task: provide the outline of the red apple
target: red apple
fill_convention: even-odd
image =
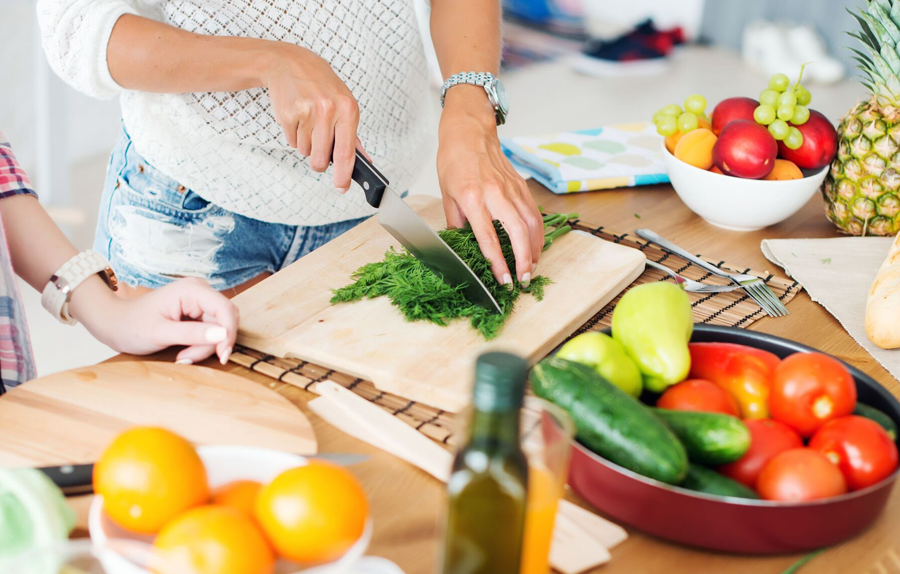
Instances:
[[[766,177],[774,167],[778,149],[776,141],[765,127],[752,120],[738,120],[729,123],[721,132],[712,150],[714,164],[724,173],[732,176],[753,179],[760,179]]]
[[[789,149],[783,142],[778,142],[779,156],[792,162],[802,169],[818,170],[830,164],[836,154],[837,144],[837,133],[832,123],[822,114],[814,110],[810,110],[810,116],[807,122],[801,125],[788,124],[799,130],[803,136],[803,144],[796,150]]]
[[[755,110],[759,105],[758,101],[751,98],[743,97],[733,97],[721,101],[714,109],[712,113],[711,120],[712,130],[714,134],[718,136],[727,124],[733,121],[740,120],[747,120],[754,121],[753,114]]]

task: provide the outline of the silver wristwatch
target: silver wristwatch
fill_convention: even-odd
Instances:
[[[496,118],[497,125],[501,125],[505,123],[509,110],[508,97],[505,89],[503,85],[497,77],[490,73],[484,72],[464,72],[453,75],[444,82],[441,93],[441,105],[443,106],[447,90],[455,85],[466,84],[482,86],[486,93],[490,103],[494,109]]]

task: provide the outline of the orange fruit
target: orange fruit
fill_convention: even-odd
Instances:
[[[800,179],[804,178],[803,174],[797,165],[790,161],[783,159],[776,159],[774,165],[773,170],[763,179],[768,180],[789,180]]]
[[[123,432],[109,445],[95,465],[93,473],[94,492],[103,496],[105,513],[121,527],[137,533],[150,534],[157,532],[164,524],[187,509],[205,503],[208,498],[207,476],[203,463],[190,443],[171,431],[154,427],[139,427]]]
[[[726,175],[715,165],[714,165],[708,170],[710,171],[717,174]]]
[[[155,539],[153,569],[158,574],[269,574],[273,572],[275,559],[274,554],[260,529],[251,518],[234,508],[215,505],[206,505],[188,510],[167,524]]]
[[[675,149],[674,154],[676,158],[700,169],[707,170],[713,165],[712,150],[717,138],[709,129],[698,128],[684,135],[679,141]]]
[[[362,535],[368,513],[368,504],[365,493],[356,478],[345,469],[329,463],[312,462],[306,465],[285,471],[260,490],[255,507],[255,517],[279,555],[287,559],[307,564],[332,561],[344,554]]]
[[[228,506],[243,512],[246,516],[253,517],[255,501],[262,486],[259,482],[248,480],[237,480],[219,487],[212,492],[210,502],[214,504]]]
[[[679,141],[685,134],[680,131],[676,131],[675,133],[665,138],[665,145],[669,152],[674,154],[675,149]],[[702,116],[698,116],[698,127],[708,130],[711,130],[711,124],[709,120]]]
[[[674,154],[674,151],[677,144],[684,135],[681,131],[677,131],[673,134],[665,137],[665,145],[669,152]]]

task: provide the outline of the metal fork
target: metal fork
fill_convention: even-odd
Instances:
[[[652,260],[647,260],[646,265],[664,272],[674,278],[675,283],[679,284],[686,291],[696,293],[721,293],[733,291],[742,287],[735,285],[711,285],[692,280],[683,276],[672,270]]]
[[[703,268],[711,273],[727,278],[744,290],[769,316],[776,317],[786,316],[790,313],[777,297],[760,278],[747,274],[734,274],[726,272],[692,254],[648,229],[638,229],[635,233],[642,238],[658,245],[664,249],[685,259]]]

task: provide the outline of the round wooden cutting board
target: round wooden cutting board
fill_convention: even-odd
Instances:
[[[276,449],[303,455],[316,454],[317,445],[311,424],[298,408],[270,389],[237,376],[208,368],[159,362],[122,361],[106,363],[59,373],[30,381],[0,396],[0,466],[51,466],[94,462],[115,436],[133,426],[153,425],[168,428],[196,444],[248,445]]]

